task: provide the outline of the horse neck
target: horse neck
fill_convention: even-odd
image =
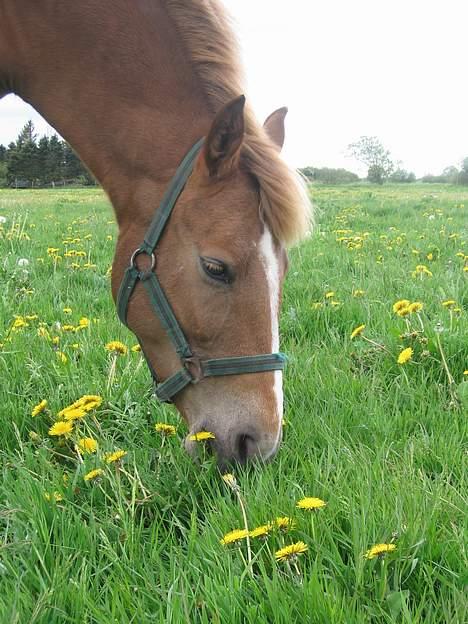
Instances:
[[[182,156],[194,142],[208,130],[211,118],[205,96],[185,55],[174,25],[166,13],[162,2],[143,0],[102,0],[98,3],[87,0],[61,5],[51,0],[37,0],[33,3],[11,2],[0,25],[0,52],[8,52],[8,74],[2,79],[2,69],[0,61],[0,81],[33,106],[74,148],[108,193],[116,210],[118,221],[125,221],[132,203],[159,192],[171,176]],[[131,218],[139,207],[134,205]]]

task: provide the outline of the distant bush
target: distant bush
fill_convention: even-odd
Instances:
[[[390,175],[389,180],[396,183],[412,183],[416,181],[416,175],[412,172],[408,172],[407,170],[399,168],[397,169]]]
[[[336,169],[334,168],[323,168],[307,167],[300,170],[300,171],[310,182],[320,182],[324,184],[334,185],[337,184],[344,184],[359,181],[359,177],[354,173],[341,168]]]

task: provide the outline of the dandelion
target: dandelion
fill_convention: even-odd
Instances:
[[[378,556],[383,557],[387,552],[392,552],[396,550],[396,544],[387,544],[381,543],[383,544],[376,544],[363,555],[367,559],[372,559]]]
[[[63,409],[58,413],[58,417],[64,417],[65,415],[73,410],[80,409],[87,413],[96,408],[100,406],[102,402],[102,397],[98,395],[84,395],[79,399],[72,404],[68,406]]]
[[[59,492],[55,491],[52,494],[48,493],[44,493],[44,498],[48,501],[54,500],[55,502],[59,502],[63,500],[63,497]]]
[[[25,258],[20,258],[19,260],[18,258],[17,265],[20,267],[25,267],[29,265],[29,260]]]
[[[410,314],[415,313],[417,313],[423,309],[423,304],[420,302],[413,302],[408,306],[408,310]]]
[[[468,376],[468,370],[465,370],[463,373],[464,376]]]
[[[268,524],[262,525],[250,531],[249,536],[253,538],[258,537],[264,537],[268,536],[271,531],[273,527],[273,525],[269,523]]]
[[[393,313],[397,313],[402,309],[406,308],[410,305],[410,301],[405,299],[397,301],[393,304]]]
[[[51,337],[48,331],[45,327],[42,326],[37,329],[37,335],[42,338],[49,340],[51,339]]]
[[[248,537],[249,533],[248,529],[236,529],[231,531],[224,535],[224,536],[220,541],[221,544],[226,546],[227,545],[240,541],[240,540]]]
[[[164,423],[156,423],[154,426],[155,430],[163,435],[167,436],[171,436],[175,435],[176,431],[176,427],[172,425]]]
[[[196,433],[189,436],[189,440],[198,442],[199,441],[203,441],[211,439],[215,439],[215,435],[211,432],[205,431],[200,431]]]
[[[442,306],[449,308],[454,306],[455,304],[456,306],[456,301],[452,299],[450,299],[442,302]]]
[[[85,417],[87,412],[82,408],[77,407],[79,408],[73,408],[67,409],[62,411],[63,418],[67,421],[71,421],[80,419]]]
[[[78,442],[77,447],[82,453],[87,454],[95,453],[97,449],[98,445],[96,440],[87,436],[86,438],[81,438]]]
[[[414,352],[412,348],[410,347],[409,347],[405,349],[399,354],[397,362],[402,365],[403,364],[407,363],[412,357]]]
[[[333,291],[327,291],[329,292],[325,293],[325,297],[326,299],[330,299],[334,297],[335,296],[335,292]]]
[[[105,456],[105,460],[108,464],[119,461],[121,459],[126,455],[127,455],[127,451],[119,450],[118,450],[111,453],[106,453]]]
[[[132,352],[141,352],[141,346],[138,344],[136,344],[132,346],[131,349]]]
[[[80,329],[84,329],[88,327],[89,327],[90,323],[89,319],[85,317],[81,317],[83,318],[80,318],[78,325]]]
[[[301,509],[312,510],[319,509],[325,507],[327,503],[321,499],[314,497],[305,497],[297,502],[296,507]]]
[[[111,341],[105,345],[105,349],[109,351],[110,352],[123,355],[127,354],[128,348],[122,342],[116,341]]]
[[[57,358],[59,359],[61,363],[66,364],[68,361],[68,359],[66,355],[61,351],[57,351],[56,354]]]
[[[42,400],[38,404],[34,406],[31,412],[32,417],[34,417],[41,413],[46,409],[48,402],[46,399]]]
[[[84,475],[84,480],[86,481],[90,481],[96,478],[102,474],[104,473],[103,469],[99,468],[91,471]]]
[[[72,309],[69,307],[65,307],[64,309],[63,307],[63,312],[66,314],[70,314],[72,313]]]
[[[72,432],[73,428],[73,423],[69,421],[57,421],[49,430],[48,432],[50,436],[66,436]]]
[[[237,487],[238,487],[237,481],[235,477],[232,473],[224,473],[226,474],[222,475],[222,480],[233,489]]]
[[[12,326],[12,331],[16,331],[24,327],[28,327],[29,325],[26,320],[22,317],[17,317],[13,323]]]
[[[297,558],[297,556],[308,551],[308,545],[301,541],[294,543],[289,545],[275,552],[275,559],[280,562],[290,561],[291,560]]]
[[[366,326],[367,325],[363,324],[358,326],[352,331],[351,335],[351,339],[353,339],[358,336],[362,333]]]
[[[286,517],[276,517],[274,521],[274,525],[280,530],[285,531],[295,528],[296,524],[296,523],[292,518],[288,517],[284,516]]]
[[[361,289],[356,289],[352,291],[352,296],[358,298],[358,297],[362,297],[365,293],[365,291]]]

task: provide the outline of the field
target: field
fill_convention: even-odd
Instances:
[[[235,471],[238,492],[222,480],[210,456],[195,465],[180,447],[187,429],[172,408],[158,405],[151,397],[150,377],[132,335],[118,322],[110,294],[109,273],[116,233],[111,210],[100,190],[0,191],[0,332],[0,624],[92,624],[164,622],[251,624],[296,622],[349,624],[396,622],[434,624],[466,622],[466,431],[468,399],[468,188],[422,185],[373,187],[361,186],[312,188],[319,223],[313,236],[291,251],[281,319],[282,349],[290,355],[285,380],[285,440],[276,459],[269,465]],[[99,395],[68,437],[48,435],[59,411],[85,395]],[[231,530],[244,528],[240,497],[250,530],[287,516],[285,529],[266,527],[267,535],[222,546],[220,539]],[[308,549],[289,561],[275,561],[276,550],[301,541]],[[304,497],[317,497],[327,504],[314,511],[295,506]],[[114,339],[126,344],[128,352],[120,355],[104,349]],[[95,452],[74,449],[81,438],[97,440]],[[371,559],[364,556],[375,544],[387,544],[387,552]],[[175,435],[163,435],[154,428],[160,422],[176,426]],[[107,455],[119,449],[127,453],[117,461]],[[31,411],[45,399],[47,404],[35,417]],[[95,478],[83,479],[94,469],[103,470]]]

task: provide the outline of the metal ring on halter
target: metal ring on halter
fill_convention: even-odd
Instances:
[[[150,255],[146,250],[142,249],[139,246],[132,254],[130,260],[130,267],[139,269],[136,265],[135,261],[138,255],[143,254],[143,253],[149,256],[151,260],[151,265],[147,270],[146,268],[145,272],[151,271],[155,268],[156,264],[156,259],[153,251]]]

